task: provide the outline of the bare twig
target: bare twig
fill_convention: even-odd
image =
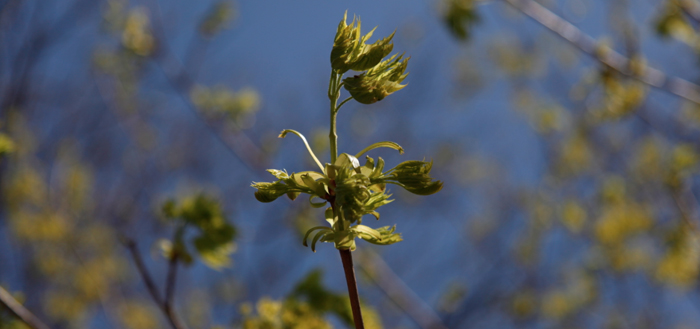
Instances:
[[[0,287],[0,304],[4,305],[9,311],[26,324],[30,327],[34,329],[49,329],[49,327],[40,320],[32,313],[28,310],[21,304],[8,292],[4,288]]]
[[[602,50],[597,41],[564,19],[532,0],[503,0],[548,29],[552,31],[601,63],[625,75],[638,80],[648,85],[678,96],[694,103],[700,104],[700,86],[686,80],[675,77],[669,77],[662,71],[649,67],[641,68],[638,73],[630,69],[630,60],[621,54],[610,49]]]
[[[147,269],[135,242],[129,238],[123,237],[122,239],[125,245],[129,250],[131,255],[134,260],[136,267],[144,282],[152,298],[164,314],[173,329],[187,329],[187,327],[178,317],[172,307],[172,290],[174,289],[169,287],[172,283],[174,286],[174,274],[172,274],[173,278],[171,284],[171,273],[172,269],[169,270],[168,278],[168,288],[166,292],[166,299],[170,300],[170,302],[162,299],[153,279]]]
[[[370,266],[364,265],[360,267],[377,286],[409,317],[422,329],[447,329],[438,314],[408,287],[403,281],[384,261],[379,255],[368,249],[362,252],[368,257],[364,262],[369,261]]]
[[[164,302],[163,307],[166,313],[170,315],[174,315],[173,305],[174,295],[176,284],[176,279],[178,263],[178,254],[174,253],[170,258],[167,277],[166,283],[165,298]]]
[[[694,234],[696,238],[700,236],[700,230],[697,223],[698,217],[700,214],[700,207],[697,203],[697,200],[690,187],[685,184],[678,190],[671,191],[671,194],[681,214],[683,221]]]
[[[700,23],[700,8],[695,2],[687,0],[681,0],[677,1],[678,5],[684,13],[697,23]]]
[[[359,296],[351,252],[350,250],[346,249],[339,250],[344,270],[351,304],[351,308],[356,329],[364,329],[364,324],[362,318]]]
[[[158,290],[149,272],[144,263],[140,253],[137,248],[136,244],[133,240],[129,239],[125,239],[124,244],[128,249],[134,261],[138,271],[143,279],[144,283],[152,298],[158,305],[162,305],[163,303]]]
[[[195,84],[195,81],[188,71],[186,65],[179,60],[171,49],[168,42],[159,9],[158,3],[154,1],[154,8],[156,12],[153,16],[153,22],[154,32],[160,44],[159,51],[154,58],[154,61],[163,72],[170,86],[181,99],[186,106],[193,114],[229,152],[240,160],[245,167],[255,174],[257,169],[266,167],[266,157],[263,150],[259,148],[247,134],[239,128],[238,131],[229,133],[233,138],[225,138],[208,119],[204,117],[192,102],[189,96],[192,88]],[[191,44],[196,45],[193,41]]]

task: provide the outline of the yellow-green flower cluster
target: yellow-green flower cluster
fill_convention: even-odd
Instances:
[[[388,147],[403,153],[403,149],[398,144],[391,142],[380,142],[369,146],[355,156],[345,153],[341,154],[334,163],[321,166],[314,154],[309,150],[313,158],[317,161],[321,172],[309,171],[289,174],[284,170],[269,169],[268,171],[278,179],[276,182],[255,182],[251,185],[257,189],[255,196],[258,201],[271,202],[286,194],[292,201],[302,193],[309,194],[309,201],[312,206],[318,208],[330,205],[325,212],[326,221],[332,226],[318,226],[309,230],[304,238],[304,246],[311,234],[317,230],[311,245],[313,251],[317,242],[334,242],[338,249],[355,249],[355,238],[360,238],[374,244],[386,245],[401,241],[400,234],[395,233],[395,227],[386,226],[376,229],[361,225],[363,216],[369,214],[379,219],[378,207],[391,202],[390,195],[386,193],[386,184],[392,184],[402,187],[413,194],[428,195],[438,192],[442,187],[442,182],[434,180],[430,175],[433,162],[419,161],[406,161],[387,171],[384,171],[384,161],[380,156],[376,161],[367,155],[365,164],[361,166],[357,158],[366,152],[375,148]],[[279,137],[283,137],[290,132],[300,136],[307,146],[305,138],[298,132],[285,129]]]
[[[391,43],[394,33],[387,37],[369,45],[364,43],[373,35],[375,28],[366,35],[362,36],[360,31],[361,25],[359,18],[354,18],[350,25],[346,25],[347,15],[347,11],[343,19],[339,24],[331,54],[331,64],[332,68],[342,74],[349,70],[360,71],[365,71],[375,66],[393,50],[393,43]]]
[[[363,104],[371,104],[383,99],[390,94],[401,89],[406,86],[400,84],[408,74],[404,73],[409,58],[395,55],[386,60],[382,61],[393,49],[392,39],[395,33],[372,44],[365,44],[377,27],[362,37],[360,30],[361,24],[359,18],[354,18],[350,25],[346,24],[347,12],[338,27],[331,53],[331,66],[340,76],[350,70],[361,72],[366,71],[358,75],[346,78],[344,82],[345,89],[349,92],[354,99]]]
[[[371,104],[381,100],[387,96],[407,86],[399,84],[407,77],[408,73],[404,73],[408,62],[409,58],[403,58],[403,55],[397,56],[395,55],[387,60],[380,63],[362,74],[347,78],[343,80],[345,89],[349,92],[354,99],[363,104]]]

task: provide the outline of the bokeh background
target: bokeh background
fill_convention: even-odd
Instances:
[[[441,193],[421,198],[395,188],[392,203],[382,208],[382,220],[364,219],[369,226],[397,225],[405,241],[385,247],[360,242],[354,255],[367,328],[700,328],[698,168],[700,157],[700,114],[698,89],[656,88],[629,76],[644,76],[647,66],[692,82],[699,80],[700,16],[696,0],[541,0],[537,6],[530,0],[246,1],[70,0],[59,1],[1,0],[0,9],[0,286],[52,328],[168,328],[172,326],[142,280],[146,269],[161,297],[171,290],[175,314],[190,328],[350,328],[350,315],[340,257],[331,244],[321,244],[315,254],[300,243],[306,229],[323,223],[322,210],[312,209],[304,199],[257,203],[251,182],[274,180],[264,169],[313,170],[314,165],[298,138],[277,139],[281,129],[294,129],[306,135],[322,162],[328,161],[329,56],[337,26],[345,11],[361,16],[364,33],[377,25],[374,40],[396,31],[394,52],[410,56],[408,86],[374,105],[349,102],[338,115],[339,151],[353,154],[375,141],[393,140],[405,148],[404,156],[390,150],[371,151],[391,164],[410,159],[434,159],[433,176],[445,182]],[[587,48],[571,43],[522,13],[553,13],[593,38]],[[186,226],[163,213],[164,203],[174,210],[209,218],[213,222]],[[26,328],[6,308],[0,307],[0,328]],[[168,258],[174,250],[186,251],[191,258],[179,260],[173,281]],[[225,241],[204,247],[195,240],[222,232]],[[613,50],[628,59],[617,66],[602,63]],[[176,245],[178,233],[187,244]]]

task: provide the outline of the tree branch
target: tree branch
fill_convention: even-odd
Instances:
[[[662,71],[649,67],[644,67],[637,73],[630,68],[630,60],[621,54],[610,49],[602,50],[597,41],[564,19],[532,0],[503,0],[551,31],[556,33],[564,39],[601,63],[625,75],[638,80],[648,85],[678,96],[694,103],[700,104],[700,86],[686,80],[675,77],[669,77]]]
[[[700,207],[697,203],[697,200],[690,187],[686,182],[677,190],[671,191],[671,194],[674,200],[684,222],[696,237],[700,237],[700,229],[698,228],[697,219],[700,214]]]
[[[678,6],[680,7],[682,11],[694,21],[697,23],[700,23],[700,7],[695,3],[691,1],[685,0],[679,0],[681,1],[677,1]]]
[[[156,285],[147,269],[135,242],[129,238],[123,237],[122,239],[124,244],[129,250],[131,255],[134,260],[137,269],[152,298],[164,314],[173,329],[187,329],[187,327],[177,316],[172,307],[172,290],[175,288],[171,288],[170,285],[174,285],[174,275],[170,273],[172,271],[172,264],[168,275],[168,286],[166,292],[166,300],[162,299]],[[171,265],[173,262],[171,259]],[[171,280],[171,274],[173,278]]]
[[[8,292],[4,288],[0,287],[0,304],[4,305],[9,311],[26,324],[30,327],[34,329],[49,329],[49,327],[40,320],[32,313],[28,310],[21,304]]]
[[[173,302],[176,283],[176,278],[178,263],[178,255],[176,251],[170,259],[169,264],[167,278],[166,282],[165,299],[163,302],[163,307],[166,313],[170,316],[174,316]]]
[[[234,138],[227,138],[222,136],[210,120],[204,117],[194,104],[189,96],[192,88],[196,82],[189,73],[185,64],[179,61],[170,47],[166,35],[157,1],[153,1],[153,5],[155,10],[153,17],[153,32],[160,45],[159,50],[152,59],[163,72],[166,79],[175,93],[179,96],[185,105],[192,113],[230,153],[240,160],[243,165],[253,173],[258,169],[266,167],[266,156],[263,150],[259,148],[247,134],[241,129],[230,134]]]

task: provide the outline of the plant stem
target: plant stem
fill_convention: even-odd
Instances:
[[[337,145],[336,122],[337,110],[336,106],[339,95],[338,80],[339,80],[338,73],[334,70],[332,70],[329,86],[329,97],[331,102],[330,107],[330,129],[329,136],[330,144],[331,160],[331,164],[334,164],[337,158]]]
[[[344,104],[353,99],[352,95],[351,97],[349,97],[344,100],[338,105],[337,104],[336,113]]]
[[[356,329],[364,329],[359,299],[359,295],[356,280],[351,253],[348,248],[339,250],[347,283],[353,318]],[[330,131],[329,135],[331,158],[331,163],[335,163],[337,156],[337,144],[336,121],[337,114],[340,107],[351,99],[352,97],[347,98],[338,105],[337,104],[340,93],[342,75],[333,70],[331,74],[329,85],[329,97],[331,102],[330,107]],[[331,203],[334,217],[338,217],[341,225],[341,230],[346,230],[345,224],[345,220],[342,216],[341,211],[332,201]]]
[[[353,263],[351,252],[348,248],[339,250],[344,269],[351,305],[352,314],[356,329],[364,329],[364,324],[362,318],[359,296]]]

